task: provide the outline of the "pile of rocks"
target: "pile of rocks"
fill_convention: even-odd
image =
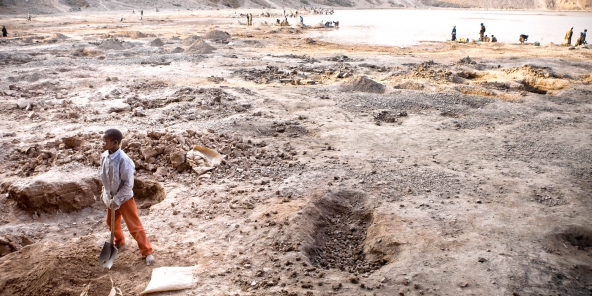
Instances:
[[[193,182],[191,175],[198,177],[186,160],[186,155],[196,144],[212,149],[223,155],[223,160],[219,166],[202,176],[214,180],[220,179],[235,180],[255,180],[263,177],[280,178],[285,177],[303,166],[296,159],[297,151],[289,145],[275,144],[271,148],[265,141],[249,140],[216,132],[212,130],[200,132],[193,130],[184,131],[156,131],[124,133],[122,148],[133,160],[139,175],[150,176],[162,181],[166,179]],[[78,164],[82,168],[96,167],[100,166],[100,156],[102,152],[102,133],[87,133],[61,138],[53,138],[48,134],[49,140],[30,145],[20,144],[11,144],[7,149],[2,167],[10,175],[25,177],[37,176],[56,168]],[[57,207],[63,211],[69,211],[70,209]]]
[[[557,78],[558,76],[548,67],[541,67],[529,65],[523,65],[523,66],[507,69],[502,69],[502,71],[511,76],[517,76],[517,78],[523,78],[524,76],[536,78]]]

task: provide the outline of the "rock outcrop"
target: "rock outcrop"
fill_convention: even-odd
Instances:
[[[16,201],[19,207],[30,212],[41,212],[54,213],[60,211],[67,213],[77,211],[89,206],[95,202],[95,197],[100,195],[102,186],[100,180],[96,171],[86,169],[75,173],[52,170],[29,179],[24,179],[3,185],[8,193],[8,198]]]

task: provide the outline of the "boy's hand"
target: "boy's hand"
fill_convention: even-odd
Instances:
[[[117,210],[119,207],[115,201],[116,200],[111,199],[109,204],[109,208],[113,210]]]

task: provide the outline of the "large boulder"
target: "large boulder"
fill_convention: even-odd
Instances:
[[[8,193],[8,198],[16,201],[19,207],[27,211],[32,212],[36,211],[41,212],[56,213],[58,210],[67,213],[77,211],[87,207],[95,202],[95,196],[99,197],[102,189],[101,182],[96,171],[89,169],[75,172],[68,172],[52,170],[32,178],[21,179],[3,185]]]

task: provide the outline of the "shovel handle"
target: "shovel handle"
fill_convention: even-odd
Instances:
[[[111,216],[111,226],[110,243],[113,247],[114,237],[114,230],[115,224],[114,226],[115,220],[115,210],[109,207],[109,209]]]

